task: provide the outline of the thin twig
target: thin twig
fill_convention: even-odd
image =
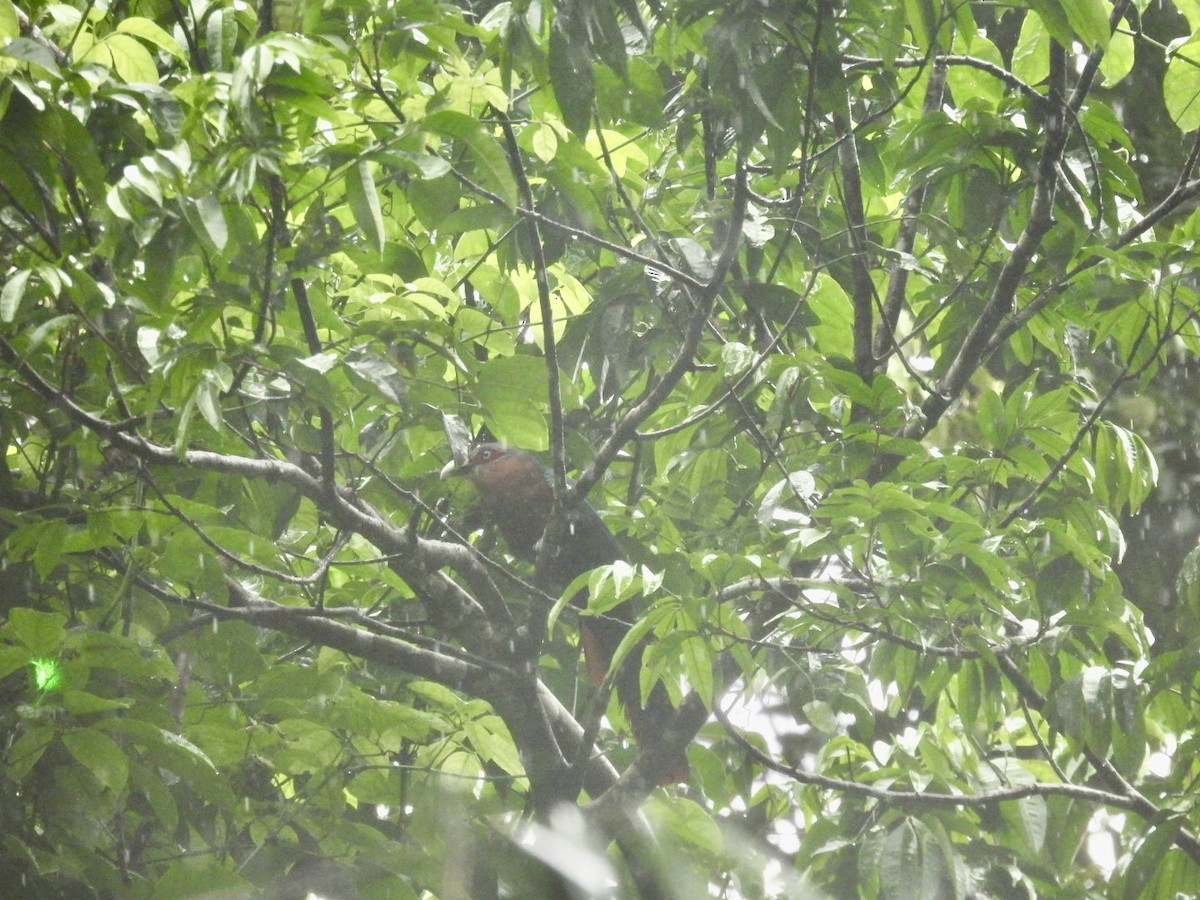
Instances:
[[[762,766],[804,784],[840,793],[869,798],[887,804],[903,804],[934,808],[978,808],[1035,796],[1062,796],[1136,812],[1145,811],[1136,801],[1126,795],[1068,783],[1042,783],[973,794],[962,794],[896,790],[878,787],[871,784],[815,774],[781,762],[761,750],[730,722],[726,713],[718,704],[714,706],[714,714],[729,736],[752,758]]]

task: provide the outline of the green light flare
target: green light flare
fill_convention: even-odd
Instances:
[[[39,692],[48,692],[56,689],[59,685],[61,678],[61,673],[58,661],[52,659],[40,658],[32,661],[34,685]]]

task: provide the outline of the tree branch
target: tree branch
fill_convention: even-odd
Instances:
[[[1005,262],[987,303],[937,387],[922,406],[922,420],[913,422],[904,432],[904,437],[917,438],[929,432],[964,387],[973,372],[979,367],[983,350],[1006,316],[1012,312],[1017,289],[1045,235],[1051,227],[1058,168],[1070,128],[1070,110],[1064,104],[1050,112],[1047,119],[1046,136],[1035,179],[1033,196],[1026,225]],[[1051,61],[1052,94],[1060,97],[1065,75],[1065,55],[1061,47],[1052,44]]]
[[[929,432],[961,391],[971,376],[999,345],[996,340],[1002,333],[1006,338],[1019,326],[1007,327],[1005,320],[1012,316],[1017,289],[1044,237],[1052,225],[1055,190],[1066,144],[1079,111],[1090,91],[1104,52],[1098,46],[1089,55],[1069,96],[1047,112],[1046,138],[1039,158],[1033,197],[1027,222],[1000,274],[987,304],[963,343],[935,392],[922,405],[923,420],[912,423],[904,432],[904,436],[916,438]],[[1051,44],[1051,98],[1065,96],[1066,63],[1064,50],[1058,44]],[[1129,7],[1129,0],[1122,0],[1115,5],[1110,17],[1110,27],[1115,29]]]
[[[894,248],[900,259],[889,278],[881,311],[878,329],[874,337],[873,354],[878,364],[895,346],[896,330],[900,314],[907,296],[909,268],[903,260],[913,254],[918,228],[918,217],[924,208],[927,191],[927,183],[914,183],[906,195],[901,208],[901,218]],[[927,86],[922,111],[927,117],[941,109],[945,88],[946,66],[940,62],[935,62]]]
[[[731,211],[726,226],[725,240],[710,279],[697,293],[689,325],[674,361],[655,384],[649,387],[616,424],[611,435],[602,444],[593,460],[579,476],[567,495],[568,505],[585,495],[602,475],[624,445],[636,436],[638,426],[664,402],[685,373],[691,369],[694,357],[712,308],[737,255],[748,201],[748,190],[744,165],[739,160],[735,180]]]
[[[1073,784],[1044,783],[970,794],[961,794],[915,791],[900,791],[879,787],[866,783],[820,775],[780,762],[761,750],[730,722],[725,711],[716,706],[713,713],[727,733],[753,759],[766,768],[805,784],[841,793],[873,799],[887,804],[904,804],[927,808],[978,808],[1033,796],[1065,796],[1097,804],[1139,812],[1139,807],[1129,796]]]
[[[844,108],[834,115],[834,120],[839,131],[838,158],[842,176],[842,206],[847,225],[850,243],[849,262],[851,271],[853,316],[852,329],[855,373],[865,382],[870,382],[875,363],[872,350],[873,318],[876,297],[868,255],[869,239],[866,229],[860,165],[854,129],[850,119],[850,102],[848,96],[843,96]]]
[[[702,291],[706,286],[706,282],[687,272],[657,259],[638,252],[624,245],[613,242],[585,230],[555,219],[533,209],[518,205],[515,211],[521,218],[560,230],[566,234],[611,252],[618,257],[640,264],[659,272],[677,283]],[[453,170],[457,179],[476,193],[498,204],[504,204],[504,200],[499,195],[472,181],[457,170]]]
[[[1101,778],[1115,787],[1116,793],[1111,796],[1119,797],[1120,802],[1103,801],[1113,806],[1131,810],[1149,822],[1155,822],[1163,817],[1164,812],[1131,785],[1109,760],[1099,756],[1084,745],[1080,751]],[[999,668],[1029,706],[1045,718],[1049,702],[1027,678],[1016,663],[1007,654],[997,654],[995,658]],[[1173,842],[1200,866],[1200,838],[1181,828]]]

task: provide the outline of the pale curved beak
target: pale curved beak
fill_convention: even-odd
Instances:
[[[451,477],[456,477],[467,473],[468,467],[466,464],[460,465],[456,460],[452,459],[440,470],[440,478],[444,480]]]

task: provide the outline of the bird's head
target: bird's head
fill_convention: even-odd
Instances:
[[[520,558],[533,559],[536,543],[542,536],[554,500],[547,471],[531,452],[497,443],[486,443],[475,446],[464,463],[450,462],[441,472],[443,478],[462,476],[468,477],[493,522],[499,527],[511,552]]]
[[[460,465],[454,458],[442,468],[439,476],[443,479],[463,476],[474,477],[479,470],[503,459],[510,458],[520,452],[499,443],[484,443],[473,448],[465,461]]]

